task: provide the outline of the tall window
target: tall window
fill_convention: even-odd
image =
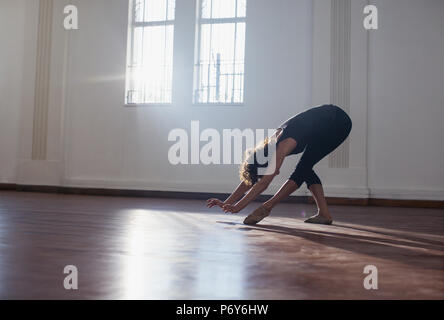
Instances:
[[[130,0],[130,20],[127,62],[126,93],[126,104],[171,103],[172,97],[173,46],[174,32],[175,6],[175,0]]]
[[[244,56],[245,58],[246,4],[247,0],[199,0],[198,35],[198,42],[195,69],[194,103],[224,103],[228,104],[243,103],[244,95]]]

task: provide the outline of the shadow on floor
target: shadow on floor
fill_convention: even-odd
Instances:
[[[422,248],[429,249],[433,249],[437,250],[444,251],[444,242],[442,241],[438,241],[430,239],[413,236],[405,234],[393,233],[383,231],[368,229],[360,227],[343,225],[338,223],[335,223],[334,225],[342,228],[349,229],[357,231],[362,231],[392,237],[402,238],[402,239],[415,242],[420,242],[429,244],[431,246],[436,246],[436,248],[428,247],[424,247]]]
[[[437,270],[442,271],[444,267],[444,256],[426,252],[432,250],[444,252],[444,244],[439,242],[432,244],[404,241],[400,239],[390,239],[359,235],[353,235],[345,233],[337,233],[326,231],[301,229],[270,225],[257,225],[253,227],[246,227],[239,223],[226,222],[218,221],[218,223],[234,226],[238,226],[237,230],[244,231],[250,231],[254,230],[288,235],[305,239],[323,245],[361,254],[372,256],[377,258],[395,261],[425,269]],[[373,232],[369,230],[360,230],[362,231]],[[423,238],[418,240],[425,242]],[[400,235],[394,235],[396,238]]]

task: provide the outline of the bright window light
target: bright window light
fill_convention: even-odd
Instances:
[[[130,0],[130,18],[127,62],[126,99],[126,104],[171,104],[172,96],[173,51],[174,31],[175,7],[175,0]]]
[[[244,79],[246,19],[246,0],[199,0],[199,7],[198,34],[198,51],[196,55],[195,71],[194,98],[194,103],[213,104],[236,104],[243,103],[244,99]]]

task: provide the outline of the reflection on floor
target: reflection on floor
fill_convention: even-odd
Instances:
[[[207,209],[202,201],[134,198],[101,197],[7,192],[0,192],[0,298],[109,299],[405,299],[444,299],[444,210],[333,206],[331,210],[335,219],[334,226],[320,226],[303,224],[303,219],[314,211],[314,206],[294,204],[281,204],[260,226],[249,227],[242,224],[242,218],[258,204],[253,204],[242,215],[226,215],[215,209]],[[79,273],[79,290],[65,291],[63,270],[66,265],[76,265]],[[366,290],[362,284],[366,276],[363,272],[365,265],[375,265],[378,270],[378,290]]]

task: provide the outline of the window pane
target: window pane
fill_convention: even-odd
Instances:
[[[237,23],[224,23],[202,24],[201,29],[200,58],[196,66],[197,87],[195,89],[195,102],[200,103],[243,103],[243,97],[244,66],[245,44],[245,22]]]
[[[238,0],[237,7],[237,17],[246,17],[246,14],[247,0]]]
[[[175,18],[175,7],[176,1],[174,0],[168,0],[167,15],[167,19],[170,20],[174,20]]]
[[[245,55],[245,39],[246,27],[246,23],[242,22],[237,24],[236,41],[236,51],[235,58],[237,62],[241,61],[243,62]]]
[[[201,17],[204,18],[211,18],[211,12],[212,0],[200,0],[201,2]]]
[[[236,4],[237,0],[202,0],[202,18],[232,18],[236,17]]]
[[[134,0],[134,18],[135,22],[143,22],[144,18],[145,6],[145,0]]]
[[[175,20],[175,0],[134,0],[135,10],[135,22],[151,22],[156,21]]]
[[[146,7],[145,12],[145,22],[156,21],[164,21],[170,19],[174,19],[174,14],[170,13],[174,12],[174,1],[164,0],[145,0]],[[173,7],[173,11],[172,12],[170,7]],[[169,15],[173,15],[170,18]]]
[[[212,11],[212,18],[230,18],[235,17],[236,13],[236,0],[213,0]]]
[[[143,101],[146,103],[165,102],[171,102],[172,57],[173,58],[172,50],[173,46],[173,26],[158,26],[156,27],[145,27],[144,30],[142,67],[138,69],[140,86],[142,86],[144,93]]]
[[[134,20],[142,24],[133,25],[130,35],[130,48],[128,54],[127,87],[127,103],[131,104],[154,103],[171,103],[172,97],[173,48],[174,36],[174,25],[170,22],[161,25],[149,23],[155,21],[170,20],[174,19],[175,4],[175,0],[134,0],[134,8],[132,8],[134,15]]]

